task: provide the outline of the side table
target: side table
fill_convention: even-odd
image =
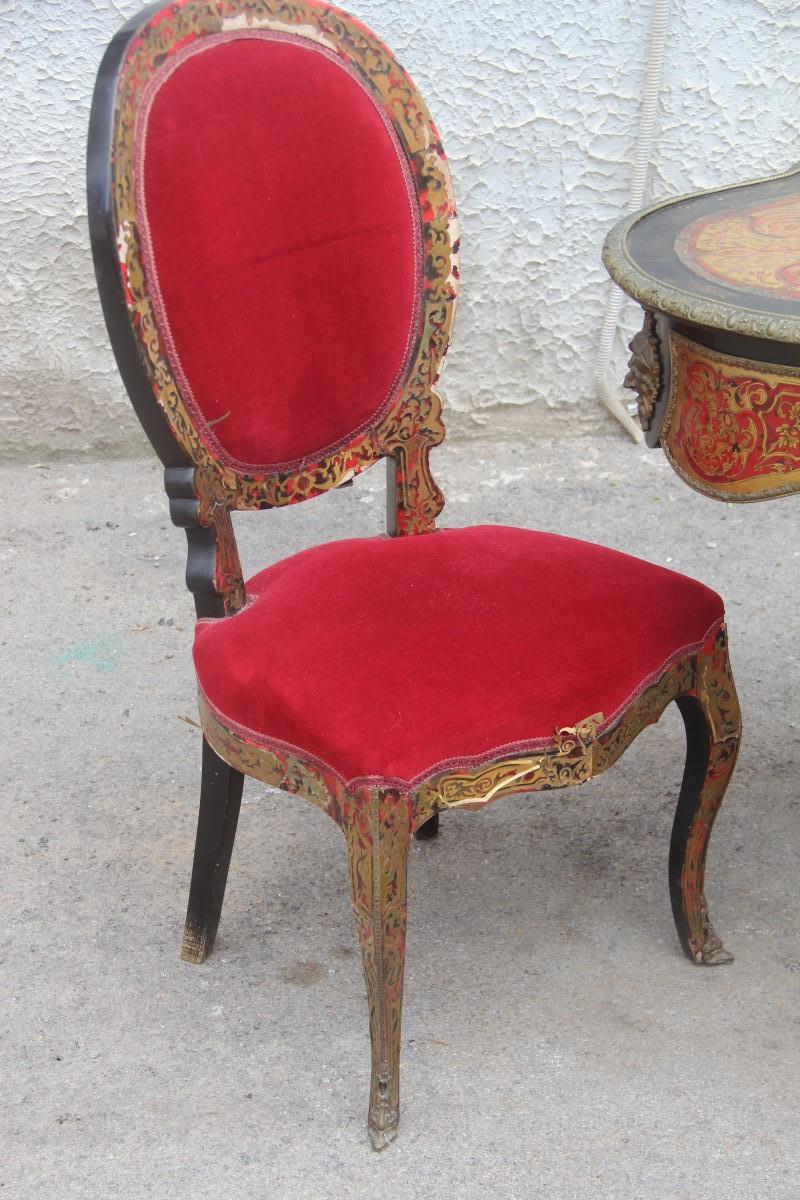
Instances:
[[[674,469],[694,489],[724,501],[755,501],[800,492],[800,165],[778,176],[667,200],[622,220],[608,233],[602,259],[614,281],[645,308],[644,328],[631,341],[632,358],[624,384],[638,392],[640,417],[648,445],[662,447]]]

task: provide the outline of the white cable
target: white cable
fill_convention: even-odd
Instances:
[[[633,213],[642,206],[648,167],[651,159],[658,101],[661,89],[664,53],[670,10],[670,0],[652,0],[650,43],[644,86],[641,101],[632,175],[629,194],[628,211]],[[637,443],[644,439],[640,425],[632,419],[619,395],[613,391],[607,380],[613,344],[624,295],[615,284],[611,283],[598,348],[595,370],[595,384],[600,400]]]

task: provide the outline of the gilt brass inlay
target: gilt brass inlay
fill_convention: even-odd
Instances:
[[[695,489],[718,499],[752,501],[800,491],[800,368],[776,365],[725,355],[700,345],[676,333],[670,331],[671,385],[667,412],[661,434],[661,443],[676,472]]]
[[[713,281],[746,293],[753,292],[789,300],[800,300],[800,196],[786,196],[737,211],[733,208],[705,216],[687,225],[675,240],[675,252],[690,269]]]

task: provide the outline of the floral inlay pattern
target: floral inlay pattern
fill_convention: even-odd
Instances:
[[[800,368],[756,363],[711,351],[677,334],[670,333],[672,383],[669,407],[661,434],[662,444],[679,473],[692,485],[727,498],[755,499],[800,489]]]
[[[733,209],[701,218],[685,227],[676,239],[675,250],[684,263],[697,273],[735,289],[800,302],[800,196],[789,196],[739,210]]]

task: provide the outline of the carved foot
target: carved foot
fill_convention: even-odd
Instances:
[[[726,949],[710,922],[704,905],[704,918],[703,925],[704,939],[701,945],[696,944],[692,946],[694,961],[699,965],[707,965],[711,966],[731,964],[734,960],[733,954]]]
[[[399,1109],[392,1110],[385,1104],[380,1104],[370,1108],[368,1123],[370,1140],[374,1150],[379,1151],[384,1149],[397,1138],[399,1121]]]
[[[696,961],[702,965],[716,966],[717,965],[726,965],[734,962],[734,956],[721,944],[711,947],[703,947]]]

